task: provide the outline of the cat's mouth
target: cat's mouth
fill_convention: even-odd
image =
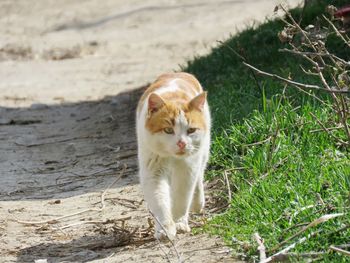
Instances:
[[[186,153],[186,151],[185,150],[181,150],[181,151],[176,152],[176,155],[180,155],[179,156],[187,154]]]

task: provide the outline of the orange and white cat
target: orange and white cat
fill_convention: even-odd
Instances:
[[[205,202],[203,184],[203,176],[209,156],[210,140],[210,128],[211,124],[208,104],[206,99],[206,95],[197,79],[193,75],[186,73],[171,73],[162,75],[152,84],[145,91],[139,102],[137,112],[137,125],[138,153],[140,180],[145,199],[152,213],[157,218],[156,222],[155,237],[161,239],[167,236],[173,240],[177,232],[190,232],[188,221],[189,211],[200,212],[204,207]]]

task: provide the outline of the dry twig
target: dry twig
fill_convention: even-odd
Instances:
[[[225,42],[221,41],[219,41],[217,42],[226,47],[242,60],[242,61],[247,62],[248,62],[247,57],[242,54],[240,54],[233,48]],[[261,94],[263,94],[263,90],[259,81],[256,75],[252,69],[250,69],[252,75],[254,79],[260,93]]]
[[[350,256],[350,251],[345,250],[335,246],[330,246],[330,249],[339,253],[343,254],[347,256]]]
[[[325,131],[325,129],[328,131],[330,131],[342,129],[345,127],[341,126],[336,126],[338,127],[333,127],[322,129],[320,129],[310,130],[310,133],[315,133],[323,131]]]
[[[335,214],[328,214],[316,219],[304,227],[296,233],[290,237],[280,243],[271,249],[271,251],[275,251],[280,247],[287,243],[291,240],[298,236],[310,228],[334,218],[339,217],[344,215],[344,213],[337,213]]]
[[[285,48],[281,49],[278,50],[281,52],[289,53],[301,56],[305,58],[305,56],[309,57],[310,56],[316,56],[314,55],[325,57],[332,58],[339,61],[340,62],[346,65],[350,65],[350,62],[348,62],[341,58],[333,54],[326,52],[328,53],[324,53],[318,52],[318,53],[302,51],[294,50],[292,50]],[[316,73],[315,75],[317,75]]]
[[[308,252],[304,253],[282,253],[275,256],[274,256],[270,262],[285,262],[283,261],[290,262],[295,262],[295,260],[306,259],[309,259],[318,258],[323,256],[328,253],[326,252]],[[293,258],[294,260],[292,260]],[[303,260],[302,262],[304,262]]]
[[[254,233],[253,238],[254,236],[254,238],[258,244],[258,249],[260,257],[258,258],[260,258],[260,262],[263,262],[266,258],[266,249],[264,244],[264,240],[260,237],[259,233]]]
[[[333,135],[324,125],[311,111],[310,114],[317,122],[325,132],[329,135],[335,140],[342,144],[343,145],[347,145],[348,143]]]
[[[270,141],[272,137],[272,136],[273,135],[269,136],[265,139],[261,141],[255,142],[253,143],[241,145],[244,147],[247,147],[259,145],[264,144],[266,142]]]
[[[229,181],[227,174],[227,172],[225,171],[223,172],[227,188],[228,193],[228,197],[229,205],[231,204],[232,200],[232,196],[231,189]]]
[[[304,242],[310,238],[316,235],[322,231],[316,231],[318,232],[313,232],[308,235],[307,236],[302,238],[296,242],[288,246],[280,251],[260,262],[261,263],[266,263],[275,261],[278,257],[284,254],[285,254],[292,249],[298,244],[300,244]]]
[[[256,71],[258,74],[263,75],[277,79],[293,86],[297,86],[301,88],[310,89],[321,90],[330,93],[337,93],[350,94],[350,91],[348,90],[340,90],[326,89],[319,86],[318,85],[306,84],[298,82],[284,78],[276,74],[272,74],[261,70],[247,63],[243,62],[244,65]]]
[[[86,224],[105,224],[110,222],[110,220],[106,220],[108,221],[83,221],[67,225],[60,227],[60,229],[64,229],[69,228],[76,226],[78,226]],[[129,216],[128,217],[115,219],[112,221],[119,221],[123,223],[124,226],[124,222],[131,219],[133,217]]]
[[[350,248],[350,244],[344,244],[342,245],[337,245],[338,248]]]
[[[163,225],[159,220],[152,212],[153,211],[149,210],[150,213],[153,217],[163,230],[166,235],[167,238],[171,244],[174,249],[175,252],[178,260],[178,263],[182,263],[183,262],[181,257],[178,251],[174,242],[169,236],[167,231]]]
[[[337,35],[338,36],[340,37],[345,44],[349,47],[350,47],[350,44],[339,31],[336,27],[326,16],[322,15],[322,16],[328,23],[332,28]]]

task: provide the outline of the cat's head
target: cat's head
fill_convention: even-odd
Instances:
[[[206,101],[206,92],[203,92],[195,97],[189,102],[181,104],[166,100],[155,93],[150,94],[148,98],[148,113],[146,121],[146,128],[150,133],[150,145],[156,152],[164,156],[175,156],[180,158],[195,154],[200,148],[203,142],[203,139],[208,132],[209,127],[208,126],[209,120],[206,120],[207,117],[204,109]]]

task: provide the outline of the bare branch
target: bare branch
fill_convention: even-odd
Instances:
[[[334,139],[339,142],[343,145],[347,145],[348,143],[334,136],[324,125],[311,111],[310,114],[318,123],[327,134],[328,134]]]
[[[280,247],[287,243],[291,240],[298,236],[310,228],[334,218],[339,217],[344,215],[344,213],[337,213],[333,214],[328,214],[316,219],[303,228],[293,235],[280,243],[271,249],[271,251],[275,251]],[[284,252],[286,252],[285,250]]]
[[[90,220],[92,221],[82,221],[74,223],[60,227],[61,230],[68,228],[69,228],[82,225],[87,224],[103,224],[107,222],[108,221],[96,221]],[[129,216],[128,217],[117,219],[112,220],[115,221],[119,221],[124,222],[131,219],[133,217]]]
[[[319,256],[323,256],[328,253],[326,252],[308,252],[304,253],[282,253],[275,256],[273,258],[270,262],[285,262],[283,261],[290,262],[290,261],[294,262],[293,259],[307,259],[305,258],[313,259],[321,257]],[[308,262],[310,261],[305,261]]]
[[[304,68],[302,65],[299,65],[299,66],[306,75],[318,76],[318,74],[314,72],[311,72],[309,69],[308,71],[305,69]]]
[[[344,244],[342,245],[337,245],[338,248],[350,248],[350,244]]]
[[[264,240],[260,237],[259,233],[255,232],[253,236],[256,241],[258,244],[258,248],[260,256],[260,262],[264,261],[266,258],[266,249],[264,244]]]
[[[256,142],[248,144],[244,144],[241,146],[245,147],[249,147],[263,144],[271,140],[272,136],[272,135],[270,136],[265,139],[261,141]]]
[[[325,129],[328,131],[330,131],[342,129],[345,127],[342,126],[336,126],[338,127],[333,127],[322,129],[310,130],[310,133],[314,133],[322,131],[325,131]]]
[[[227,171],[225,170],[223,174],[224,174],[224,176],[228,192],[228,199],[230,205],[232,201],[232,197],[229,180],[227,175]]]
[[[322,104],[327,107],[328,107],[330,106],[315,95],[297,86],[294,87],[297,88],[299,91],[304,93],[311,97],[312,97],[318,101]]]
[[[340,37],[345,44],[349,47],[350,47],[350,44],[339,31],[331,21],[324,15],[322,15],[322,16],[329,24],[337,35],[338,36]]]
[[[313,232],[309,234],[305,237],[304,237],[292,244],[288,246],[280,251],[269,257],[263,261],[259,262],[262,263],[266,263],[275,261],[279,257],[284,254],[285,254],[292,249],[298,244],[300,244],[304,242],[310,238],[316,235],[322,231],[316,231],[318,232]]]
[[[342,110],[339,115],[341,116],[341,120],[344,126],[344,129],[347,135],[349,143],[350,143],[350,130],[347,121],[347,113],[346,111],[348,107],[347,102],[346,102],[344,97],[340,97],[341,107],[342,105]]]
[[[345,59],[340,58],[337,56],[333,54],[328,53],[312,52],[308,52],[302,51],[292,50],[285,48],[281,49],[279,49],[279,52],[283,52],[290,53],[297,55],[304,56],[319,56],[332,58],[342,63],[347,66],[350,66],[350,62],[343,60]]]
[[[306,84],[294,81],[287,79],[275,74],[273,74],[260,70],[253,66],[247,63],[243,62],[244,65],[252,69],[258,73],[258,74],[263,75],[276,79],[294,86],[299,86],[297,87],[308,89],[312,89],[324,91],[330,93],[345,93],[350,94],[350,91],[346,90],[335,90],[331,89],[329,90],[321,87],[317,85]]]
[[[244,62],[248,62],[248,61],[247,57],[241,54],[240,54],[233,48],[225,42],[221,41],[219,41],[217,42],[226,47]],[[260,93],[262,94],[262,89],[261,85],[256,76],[253,70],[250,70],[253,77]]]
[[[345,250],[337,247],[335,246],[330,246],[330,249],[339,253],[343,254],[347,256],[350,256],[350,251]]]
[[[318,53],[318,51],[315,46],[313,42],[310,39],[307,34],[307,32],[305,32],[295,20],[289,11],[287,10],[281,5],[280,6],[281,8],[286,14],[292,22],[294,26],[298,28],[298,29],[302,34],[307,41],[310,46],[314,51],[316,53]],[[321,56],[318,56],[323,65],[325,65],[325,63]]]

